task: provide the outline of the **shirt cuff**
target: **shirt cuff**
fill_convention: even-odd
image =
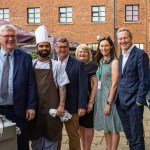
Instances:
[[[137,107],[138,106],[142,106],[143,105],[138,102],[136,102]]]

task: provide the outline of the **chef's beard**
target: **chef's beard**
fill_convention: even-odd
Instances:
[[[49,56],[50,52],[51,51],[44,50],[46,51],[38,51],[37,54],[42,57],[46,57]]]

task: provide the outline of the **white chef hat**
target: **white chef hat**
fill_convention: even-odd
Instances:
[[[40,43],[41,42],[47,42],[51,43],[49,42],[48,33],[46,27],[47,26],[41,25],[43,26],[39,26],[35,31],[36,43],[36,45]]]

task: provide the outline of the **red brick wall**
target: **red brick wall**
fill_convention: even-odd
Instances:
[[[148,3],[146,3],[146,0],[139,0],[141,1],[137,0],[132,1],[130,0],[121,0],[122,2],[123,3],[118,3],[117,6],[117,26],[118,28],[123,27],[125,27],[131,30],[133,34],[133,42],[136,43],[143,43],[144,45],[145,52],[146,51],[150,51],[150,43],[148,43],[147,38],[148,38],[147,31],[148,28],[147,21],[148,16],[146,15],[148,11],[147,9],[148,7]],[[129,5],[132,4],[139,4],[140,14],[140,21],[136,23],[131,23],[125,22],[125,5]],[[150,7],[150,2],[149,4],[149,9]]]
[[[20,1],[16,0],[3,0],[0,4],[0,8],[9,8],[10,12],[10,21],[15,24],[27,30],[35,30],[39,25],[31,25],[27,24],[27,7],[40,7],[41,15],[41,24],[46,25],[50,34],[57,37],[62,36],[66,37],[71,40],[77,41],[81,43],[97,43],[96,39],[97,35],[103,36],[108,34],[113,40],[114,28],[114,0],[70,0],[66,1],[66,0],[37,0]],[[150,54],[150,10],[149,12],[150,4],[150,0],[117,0],[117,26],[118,28],[122,27],[126,27],[132,30],[134,39],[133,38],[134,43],[143,43],[146,51]],[[140,4],[140,21],[137,23],[129,23],[125,22],[125,4]],[[98,6],[101,5],[106,5],[106,23],[91,23],[91,6]],[[64,6],[72,6],[73,14],[73,23],[69,24],[59,24],[59,8]],[[149,20],[149,25],[148,23]],[[118,48],[119,50],[119,45]]]
[[[41,24],[43,24],[47,26],[48,28],[48,30],[50,30],[48,25],[50,24],[50,9],[49,3],[50,5],[50,0],[32,0],[25,1],[11,0],[5,0],[0,3],[0,8],[9,8],[10,14],[10,20],[12,23],[17,25],[27,30],[34,30],[40,25],[31,25],[27,24],[27,8],[36,7],[40,7],[41,14]]]
[[[113,12],[112,14],[113,8],[113,4],[109,2],[111,1],[105,0],[79,0],[76,4],[74,0],[71,0],[67,2],[65,0],[61,0],[59,3],[54,1],[53,13],[54,12],[58,12],[58,7],[65,6],[72,6],[73,14],[73,23],[71,24],[62,24],[58,23],[58,13],[53,14],[53,20],[55,24],[51,25],[53,28],[51,31],[52,33],[57,35],[58,36],[65,36],[71,39],[78,41],[82,43],[91,43],[96,42],[96,39],[97,35],[101,35],[101,36],[105,35],[109,35],[113,37]],[[106,22],[104,23],[92,23],[91,20],[91,6],[95,6],[93,5],[97,6],[101,5],[105,5],[106,7]]]
[[[149,53],[149,58],[150,56],[150,0],[147,0],[147,28],[146,33],[147,37],[146,35],[147,39],[146,44],[147,48],[147,50],[146,48],[148,55]]]

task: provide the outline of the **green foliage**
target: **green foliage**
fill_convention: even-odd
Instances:
[[[31,53],[32,59],[36,59],[38,56],[36,52],[29,52],[30,55]]]

